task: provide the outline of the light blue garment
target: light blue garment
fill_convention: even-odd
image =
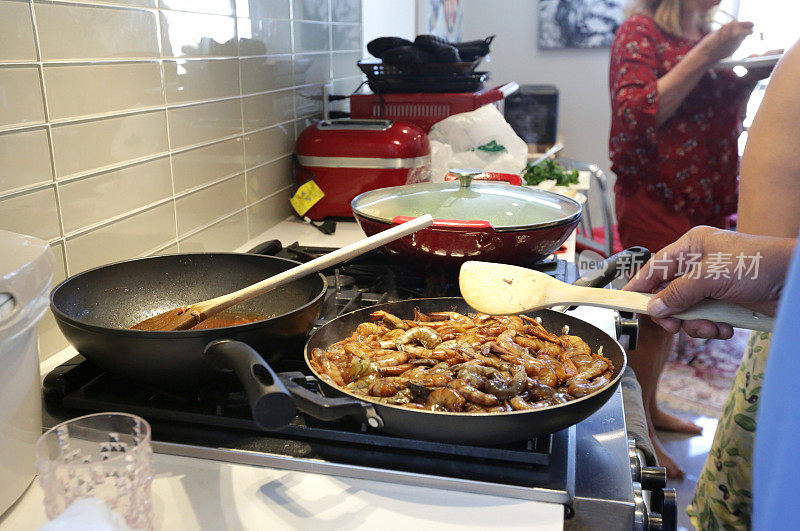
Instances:
[[[758,413],[753,470],[753,529],[767,531],[800,529],[800,433],[800,343],[800,244],[791,262],[779,307],[762,388]]]

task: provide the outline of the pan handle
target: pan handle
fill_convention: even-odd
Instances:
[[[330,421],[342,418],[346,416],[352,416],[360,419],[373,428],[383,427],[383,420],[375,411],[371,404],[350,398],[329,398],[308,389],[295,380],[306,378],[302,373],[281,373],[279,376],[282,382],[293,396],[298,409],[320,420]]]
[[[603,267],[585,274],[576,280],[572,285],[587,287],[604,287],[612,281],[623,274],[634,272],[637,264],[640,266],[645,264],[649,260],[651,253],[647,248],[639,246],[634,246],[619,252],[604,260]],[[556,311],[574,310],[577,306],[568,306],[560,305],[550,308]]]
[[[226,372],[233,370],[244,387],[250,403],[254,421],[262,428],[272,430],[287,426],[295,418],[295,406],[292,397],[284,387],[279,378],[254,349],[245,343],[238,341],[225,339],[211,342],[205,347],[204,356],[218,370]]]
[[[574,282],[575,286],[598,287],[604,287],[612,281],[623,274],[635,272],[634,266],[638,265],[642,267],[650,258],[650,251],[644,247],[638,246],[634,246],[620,252],[611,256],[604,261],[604,265],[601,269],[587,273]]]

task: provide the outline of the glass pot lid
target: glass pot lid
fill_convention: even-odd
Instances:
[[[497,231],[540,228],[568,223],[580,218],[582,208],[578,202],[560,194],[528,187],[462,179],[462,182],[455,181],[440,183],[423,183],[372,190],[355,197],[351,205],[355,214],[376,221],[390,223],[397,216],[415,217],[429,213],[437,220],[471,221],[475,220],[488,221]]]

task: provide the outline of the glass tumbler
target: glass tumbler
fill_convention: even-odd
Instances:
[[[35,446],[36,461],[40,484],[44,491],[47,517],[53,520],[76,500],[94,497],[100,499],[113,511],[121,515],[132,529],[153,530],[153,513],[151,500],[152,464],[151,431],[149,424],[140,417],[124,413],[109,412],[87,415],[64,422],[50,429],[41,436]]]

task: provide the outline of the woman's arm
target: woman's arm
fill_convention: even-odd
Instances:
[[[740,178],[740,194],[738,220],[738,230],[745,233],[784,237],[794,237],[800,228],[800,134],[800,94],[797,89],[800,85],[800,40],[785,55],[776,67],[762,102],[751,126],[741,165]]]
[[[727,24],[718,30],[705,36],[691,51],[668,72],[658,80],[659,105],[655,117],[656,126],[660,126],[670,118],[713,64],[733,53],[739,46],[744,38],[752,32],[753,23],[734,21]]]

